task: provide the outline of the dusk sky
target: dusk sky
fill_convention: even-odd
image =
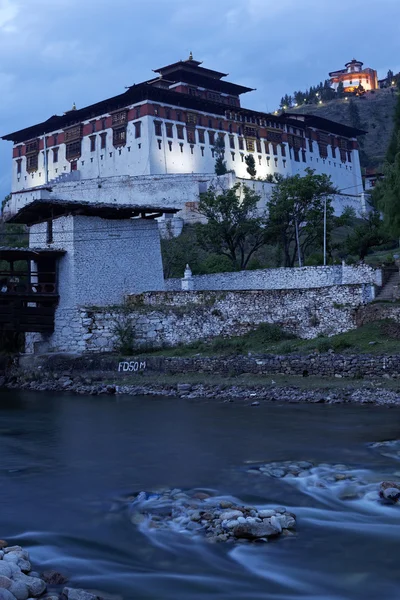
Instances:
[[[389,68],[396,72],[400,70],[399,0],[112,0],[0,0],[0,115],[0,135],[37,123],[70,109],[75,101],[78,108],[123,92],[125,87],[151,78],[154,69],[187,57],[190,52],[207,67],[229,73],[229,80],[257,89],[241,98],[244,106],[264,111],[275,111],[282,95],[307,87],[327,78],[329,71],[341,68],[354,57],[377,70],[380,77],[384,76]],[[9,192],[11,176],[11,143],[0,142],[0,197]]]

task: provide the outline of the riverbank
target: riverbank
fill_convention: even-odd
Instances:
[[[115,354],[82,355],[62,354],[34,355],[21,355],[13,360],[0,378],[0,385],[12,389],[57,392],[67,392],[82,395],[110,395],[159,396],[250,403],[265,402],[354,403],[359,404],[400,405],[400,355],[342,354],[328,352],[323,354],[267,355],[195,356],[191,357],[142,355],[135,357],[122,357]]]
[[[248,374],[233,376],[200,373],[194,374],[176,374],[154,373],[118,377],[109,373],[87,373],[79,375],[71,373],[46,373],[32,373],[14,374],[0,381],[8,389],[37,391],[42,392],[65,392],[79,395],[140,396],[165,397],[222,402],[239,402],[254,406],[267,402],[336,404],[343,403],[400,406],[400,381],[387,379],[375,380],[355,380],[351,382],[342,378],[326,378],[277,375],[272,377]]]
[[[80,589],[75,589],[65,585],[68,580],[64,575],[54,570],[48,570],[40,574],[32,569],[29,553],[19,545],[9,546],[6,541],[0,539],[0,600],[31,600],[35,598],[43,598],[43,600],[106,600],[106,597],[97,592],[90,592]]]

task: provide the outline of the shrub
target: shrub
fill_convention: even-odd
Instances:
[[[345,350],[351,347],[352,347],[352,343],[347,340],[343,339],[336,339],[332,341],[332,348],[336,351],[340,351]]]
[[[127,309],[124,309],[122,313],[115,318],[113,323],[112,332],[116,339],[115,344],[115,349],[126,356],[133,352],[135,345],[135,336],[132,318]]]
[[[323,353],[324,353],[328,352],[331,348],[332,344],[331,343],[328,339],[319,339],[316,346],[318,352]]]
[[[265,323],[258,326],[256,330],[250,334],[252,339],[254,343],[267,344],[271,342],[277,342],[292,339],[297,337],[292,334],[283,330],[279,325]]]

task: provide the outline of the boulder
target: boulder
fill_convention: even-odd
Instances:
[[[393,482],[382,482],[380,487],[379,494],[380,498],[386,502],[392,504],[394,504],[398,502],[400,498],[400,484]]]
[[[265,538],[277,536],[280,534],[280,531],[274,527],[269,521],[264,521],[260,523],[256,522],[251,522],[241,523],[236,526],[233,531],[234,536],[239,539],[246,539],[253,540],[259,538]]]
[[[50,571],[45,571],[42,575],[43,582],[44,581],[49,585],[64,585],[67,583],[67,579],[65,576],[58,572],[54,570],[48,570]]]
[[[74,589],[67,587],[66,586],[63,590],[63,594],[65,595],[68,600],[98,600],[98,596],[84,590],[80,589]]]

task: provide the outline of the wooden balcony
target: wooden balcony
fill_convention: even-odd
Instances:
[[[65,252],[61,251],[53,251],[45,249],[20,249],[0,248],[0,330],[10,332],[22,333],[27,332],[51,333],[54,329],[54,315],[59,300],[57,280],[57,258]]]

